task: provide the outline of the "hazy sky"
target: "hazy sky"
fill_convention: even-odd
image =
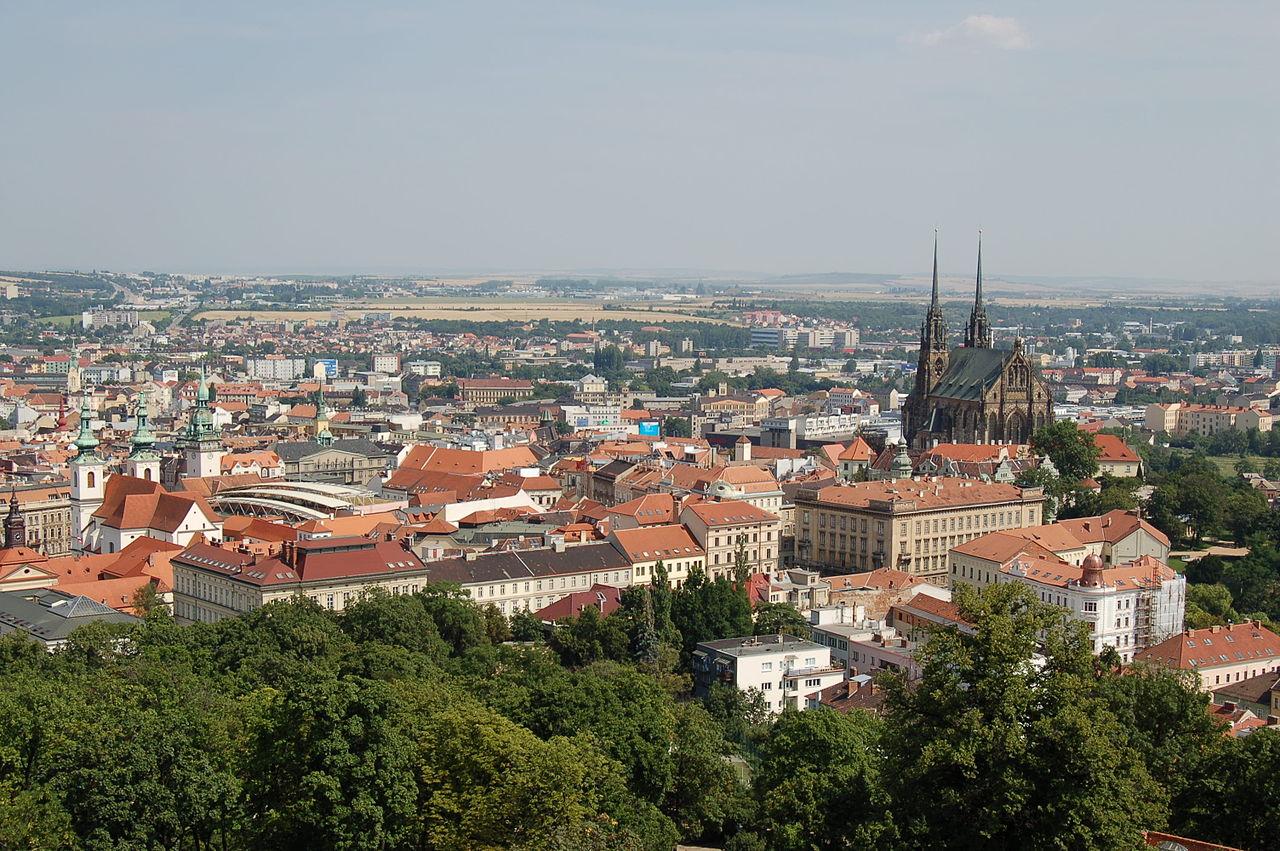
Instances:
[[[454,2],[20,2],[0,0],[0,268],[97,268],[190,271],[670,269],[908,272],[927,268],[932,227],[941,227],[943,270],[969,270],[976,227],[985,230],[985,265],[993,274],[1130,276],[1280,281],[1280,2],[859,3],[853,2]]]

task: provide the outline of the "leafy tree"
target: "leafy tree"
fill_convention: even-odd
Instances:
[[[702,705],[715,721],[727,740],[744,745],[750,739],[761,738],[757,734],[768,726],[770,716],[763,694],[757,689],[743,691],[734,686],[716,682],[712,684],[702,699]]]
[[[1093,477],[1097,473],[1100,450],[1090,433],[1081,431],[1073,420],[1062,420],[1041,428],[1032,436],[1031,445],[1036,453],[1049,456],[1064,481],[1074,483]]]
[[[1185,787],[1175,801],[1175,816],[1172,827],[1182,834],[1235,847],[1255,849],[1274,847],[1275,837],[1274,814],[1280,810],[1280,737],[1263,731],[1243,738],[1222,739],[1220,747],[1207,758],[1187,780]]]
[[[418,795],[412,750],[397,698],[385,684],[311,676],[292,683],[282,692],[265,697],[252,729],[246,795],[254,843],[260,847],[305,847],[318,849],[400,845],[406,842],[414,829]]]
[[[754,635],[774,635],[785,634],[808,639],[811,634],[808,622],[795,607],[787,603],[758,603],[754,610]]]
[[[450,650],[441,637],[435,621],[428,612],[421,597],[414,595],[392,595],[381,589],[375,589],[345,609],[338,621],[343,631],[357,643],[377,642],[398,646],[439,660],[447,657]]]
[[[1179,514],[1185,517],[1192,530],[1194,538],[1198,541],[1218,530],[1224,517],[1224,505],[1227,497],[1226,488],[1220,477],[1211,471],[1179,476],[1176,481],[1176,504]]]
[[[1198,677],[1195,673],[1139,663],[1099,679],[1099,692],[1125,735],[1125,741],[1140,754],[1151,776],[1160,779],[1171,796],[1180,795],[1199,772],[1204,761],[1220,748],[1222,741],[1221,723],[1208,713],[1209,695],[1200,690]]]
[[[664,418],[662,422],[662,432],[664,436],[679,438],[688,438],[692,436],[690,420],[686,417],[676,416],[672,415]]]
[[[155,612],[168,610],[159,595],[153,582],[147,582],[136,590],[131,601],[131,606],[135,615],[144,618]]]
[[[870,848],[892,839],[893,833],[888,814],[888,801],[879,778],[878,743],[881,723],[870,714],[855,712],[847,715],[826,709],[801,712],[784,711],[760,749],[760,765],[752,781],[760,811],[755,832],[767,838],[768,847],[777,849]]]
[[[953,629],[935,631],[918,655],[923,678],[910,689],[900,680],[890,683],[890,710],[884,740],[886,759],[884,774],[893,798],[893,814],[911,847],[1132,848],[1140,844],[1139,827],[1163,821],[1167,800],[1106,703],[1094,695],[1095,665],[1083,625],[1065,623],[1061,611],[1038,600],[1026,586],[1006,583],[975,592],[961,585],[955,597],[964,618],[977,626],[973,636]],[[1037,650],[1044,652],[1043,666],[1032,659]]]
[[[722,838],[729,823],[745,815],[745,790],[739,783],[736,773],[727,759],[732,749],[725,740],[714,720],[702,707],[696,704],[680,704],[675,707],[674,740],[672,746],[673,771],[671,784],[666,793],[662,809],[676,825],[685,841],[714,841]]]
[[[1233,607],[1233,599],[1230,591],[1222,584],[1200,584],[1188,583],[1186,592],[1185,624],[1187,628],[1200,628],[1240,621],[1241,617]]]
[[[722,578],[708,580],[701,569],[695,568],[690,571],[683,587],[674,594],[672,602],[672,621],[681,638],[681,663],[687,670],[694,650],[699,642],[729,637],[750,635],[752,627],[751,609],[744,589]]]
[[[528,642],[533,642],[542,640],[544,636],[544,630],[542,622],[527,609],[520,609],[513,614],[510,621],[512,637],[515,641]]]
[[[630,641],[621,618],[610,616],[604,618],[594,606],[587,606],[574,618],[562,618],[548,637],[548,646],[557,653],[565,665],[579,667],[603,660],[623,661],[629,658]]]

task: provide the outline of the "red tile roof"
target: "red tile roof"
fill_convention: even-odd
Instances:
[[[779,522],[779,518],[770,512],[739,500],[729,500],[720,502],[704,502],[689,504],[685,509],[691,512],[708,527]]]
[[[647,562],[655,560],[703,556],[704,551],[682,525],[674,525],[651,526],[629,529],[616,529],[611,533],[617,545],[633,563]]]
[[[604,616],[608,616],[620,607],[621,588],[614,586],[596,584],[586,591],[573,592],[535,612],[535,617],[543,621],[554,621],[568,617],[577,617],[586,607],[594,607]]]
[[[1134,659],[1157,663],[1188,670],[1195,670],[1235,665],[1257,660],[1270,664],[1280,664],[1280,637],[1256,621],[1232,625],[1186,630],[1138,653]]]

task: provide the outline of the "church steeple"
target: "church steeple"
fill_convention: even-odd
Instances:
[[[992,334],[986,314],[983,293],[981,246],[981,230],[978,232],[978,246],[975,303],[971,313],[965,339],[965,346],[969,348],[993,348]]]
[[[25,520],[22,515],[16,493],[16,488],[11,488],[11,494],[9,502],[9,512],[4,521],[4,545],[6,549],[10,549],[27,545],[26,535]]]
[[[934,241],[932,283],[931,302],[922,328],[921,351],[946,351],[946,328],[939,298],[938,253],[938,233],[935,228]]]

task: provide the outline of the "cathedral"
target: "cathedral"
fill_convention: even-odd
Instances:
[[[1021,338],[1015,339],[1011,349],[995,349],[984,305],[982,287],[981,238],[979,234],[976,295],[961,348],[948,349],[946,324],[939,304],[937,238],[935,233],[932,297],[921,331],[921,343],[915,384],[904,405],[903,439],[918,448],[927,448],[938,443],[1028,443],[1033,432],[1053,422],[1053,396],[1024,351]]]

